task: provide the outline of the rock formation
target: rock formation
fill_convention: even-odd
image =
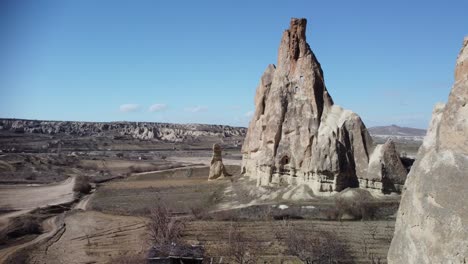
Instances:
[[[359,187],[359,179],[366,179],[369,159],[374,147],[370,135],[359,116],[334,104],[325,86],[323,74],[321,67],[306,41],[306,19],[291,19],[290,28],[283,33],[279,49],[277,66],[269,65],[261,78],[255,97],[255,112],[249,126],[242,150],[243,155],[242,172],[257,179],[257,185],[265,185],[286,182],[290,184],[308,183],[314,191],[339,191],[349,187]]]
[[[379,190],[385,193],[390,192],[401,192],[407,176],[408,172],[403,164],[397,151],[394,143],[390,138],[384,145],[377,145],[369,160],[369,165],[366,178],[359,179],[361,187]]]
[[[34,133],[56,135],[94,136],[127,137],[145,140],[157,140],[173,142],[180,142],[195,141],[199,138],[204,137],[229,138],[238,137],[240,141],[245,135],[247,129],[240,127],[234,127],[219,125],[187,124],[177,124],[144,122],[83,122],[61,121],[21,120],[23,119],[0,119],[0,130],[21,133]]]
[[[225,166],[223,165],[222,158],[222,153],[221,146],[218,144],[214,144],[213,147],[213,154],[210,166],[210,168],[208,180],[213,180],[218,178],[227,176],[231,176],[231,175],[227,173]]]
[[[388,255],[388,263],[467,263],[468,257],[468,133],[468,38],[465,38],[463,47],[458,57],[455,72],[455,82],[446,105],[437,105],[433,113],[432,119],[428,133],[420,149],[415,163],[408,176],[402,198],[397,218],[395,232]]]

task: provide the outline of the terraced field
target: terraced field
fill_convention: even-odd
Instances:
[[[51,239],[27,252],[27,258],[20,260],[29,263],[46,263],[50,264],[61,263],[106,263],[114,259],[127,256],[132,256],[140,254],[144,255],[148,247],[145,236],[145,220],[138,217],[112,215],[95,212],[74,211],[66,216],[65,221],[64,230],[56,235]]]
[[[299,220],[286,222],[282,221],[234,222],[199,221],[189,222],[184,233],[184,239],[193,243],[200,243],[204,245],[208,256],[213,257],[217,260],[222,256],[229,239],[229,231],[232,225],[237,225],[241,232],[245,234],[247,240],[255,239],[260,245],[259,254],[262,260],[274,263],[280,263],[286,260],[299,260],[295,257],[288,255],[285,246],[285,240],[288,234],[288,228],[292,227],[307,236],[313,237],[325,233],[332,235],[334,242],[338,243],[345,250],[343,255],[336,257],[342,263],[372,263],[370,259],[374,259],[375,263],[386,263],[386,257],[394,229],[394,221],[351,221],[345,222],[327,221]]]

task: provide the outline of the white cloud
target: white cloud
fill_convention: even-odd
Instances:
[[[254,115],[254,111],[249,111],[244,115],[249,118],[250,118]]]
[[[148,110],[150,112],[158,112],[163,110],[167,108],[167,105],[165,104],[154,104],[150,106]]]
[[[139,110],[140,109],[140,105],[136,104],[121,104],[119,108],[121,112],[134,112]]]
[[[194,113],[205,111],[208,109],[207,107],[203,106],[196,106],[194,107],[190,107],[185,109],[186,111]]]

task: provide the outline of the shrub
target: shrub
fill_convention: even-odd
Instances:
[[[255,236],[249,235],[242,231],[238,223],[231,223],[231,224],[228,230],[228,240],[226,245],[224,254],[229,257],[232,262],[242,264],[253,263],[257,263],[262,251],[263,251],[261,242]]]
[[[29,180],[31,180],[32,181],[37,179],[37,175],[34,173],[32,173],[24,179]]]
[[[180,238],[185,225],[183,221],[172,216],[171,212],[164,206],[160,205],[150,210],[149,219],[150,220],[147,225],[147,228],[149,232],[149,237],[150,241],[153,246],[163,246],[178,242]]]
[[[89,182],[89,178],[85,176],[80,175],[75,178],[75,184],[73,188],[73,191],[81,194],[88,194],[90,193],[92,188]]]
[[[34,234],[41,234],[41,228],[40,219],[29,214],[27,215],[21,216],[13,219],[9,221],[8,225],[0,232],[0,244],[5,244],[10,239],[12,239],[27,235]]]
[[[132,166],[129,167],[130,172],[135,173],[140,173],[144,171],[141,167],[137,167],[132,165]]]
[[[358,193],[354,196],[349,197],[343,196],[338,196],[335,200],[335,206],[338,211],[339,215],[339,220],[345,215],[354,219],[368,220],[374,218],[375,212],[376,214],[377,209],[372,197],[367,193],[363,190],[353,190]]]
[[[192,214],[195,218],[196,219],[200,220],[205,218],[206,216],[206,212],[204,208],[200,207],[191,207],[190,209]]]
[[[294,226],[288,220],[283,223],[283,228],[286,232],[284,239],[284,241],[286,248],[286,252],[291,255],[295,256],[306,263],[338,263],[344,260],[352,259],[352,257],[338,238],[337,234],[332,232],[328,232],[317,230],[312,234],[306,232]]]

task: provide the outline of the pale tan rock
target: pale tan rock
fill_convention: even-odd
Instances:
[[[210,166],[210,168],[208,180],[213,180],[222,177],[231,176],[226,170],[225,166],[223,165],[222,158],[222,153],[221,146],[218,144],[214,144],[213,147],[213,154]]]
[[[347,187],[358,187],[358,177],[364,177],[367,171],[369,156],[373,148],[371,138],[359,116],[334,104],[325,86],[323,74],[321,67],[306,41],[306,20],[292,18],[289,29],[283,33],[278,53],[277,67],[269,64],[260,81],[255,97],[255,113],[251,120],[242,151],[243,155],[242,168],[243,173],[256,178],[259,185],[278,184],[285,182],[291,184],[310,183],[314,191],[339,191]]]
[[[404,184],[408,173],[405,167],[401,161],[400,156],[396,149],[394,142],[390,138],[385,144],[377,145],[370,158],[366,177],[359,179],[360,183],[360,186],[364,188],[375,189],[384,193],[396,192],[400,193]]]
[[[455,73],[455,82],[461,81],[467,78],[468,74],[468,49],[466,49],[466,46],[468,46],[468,36],[464,38],[463,47],[460,52],[457,59]]]
[[[417,159],[408,176],[397,218],[394,235],[388,255],[388,263],[466,263],[468,259],[468,159],[468,71],[466,67],[468,60],[468,42],[465,38],[464,44],[457,61],[455,82],[446,105],[437,105],[433,113],[429,131],[418,153]]]

